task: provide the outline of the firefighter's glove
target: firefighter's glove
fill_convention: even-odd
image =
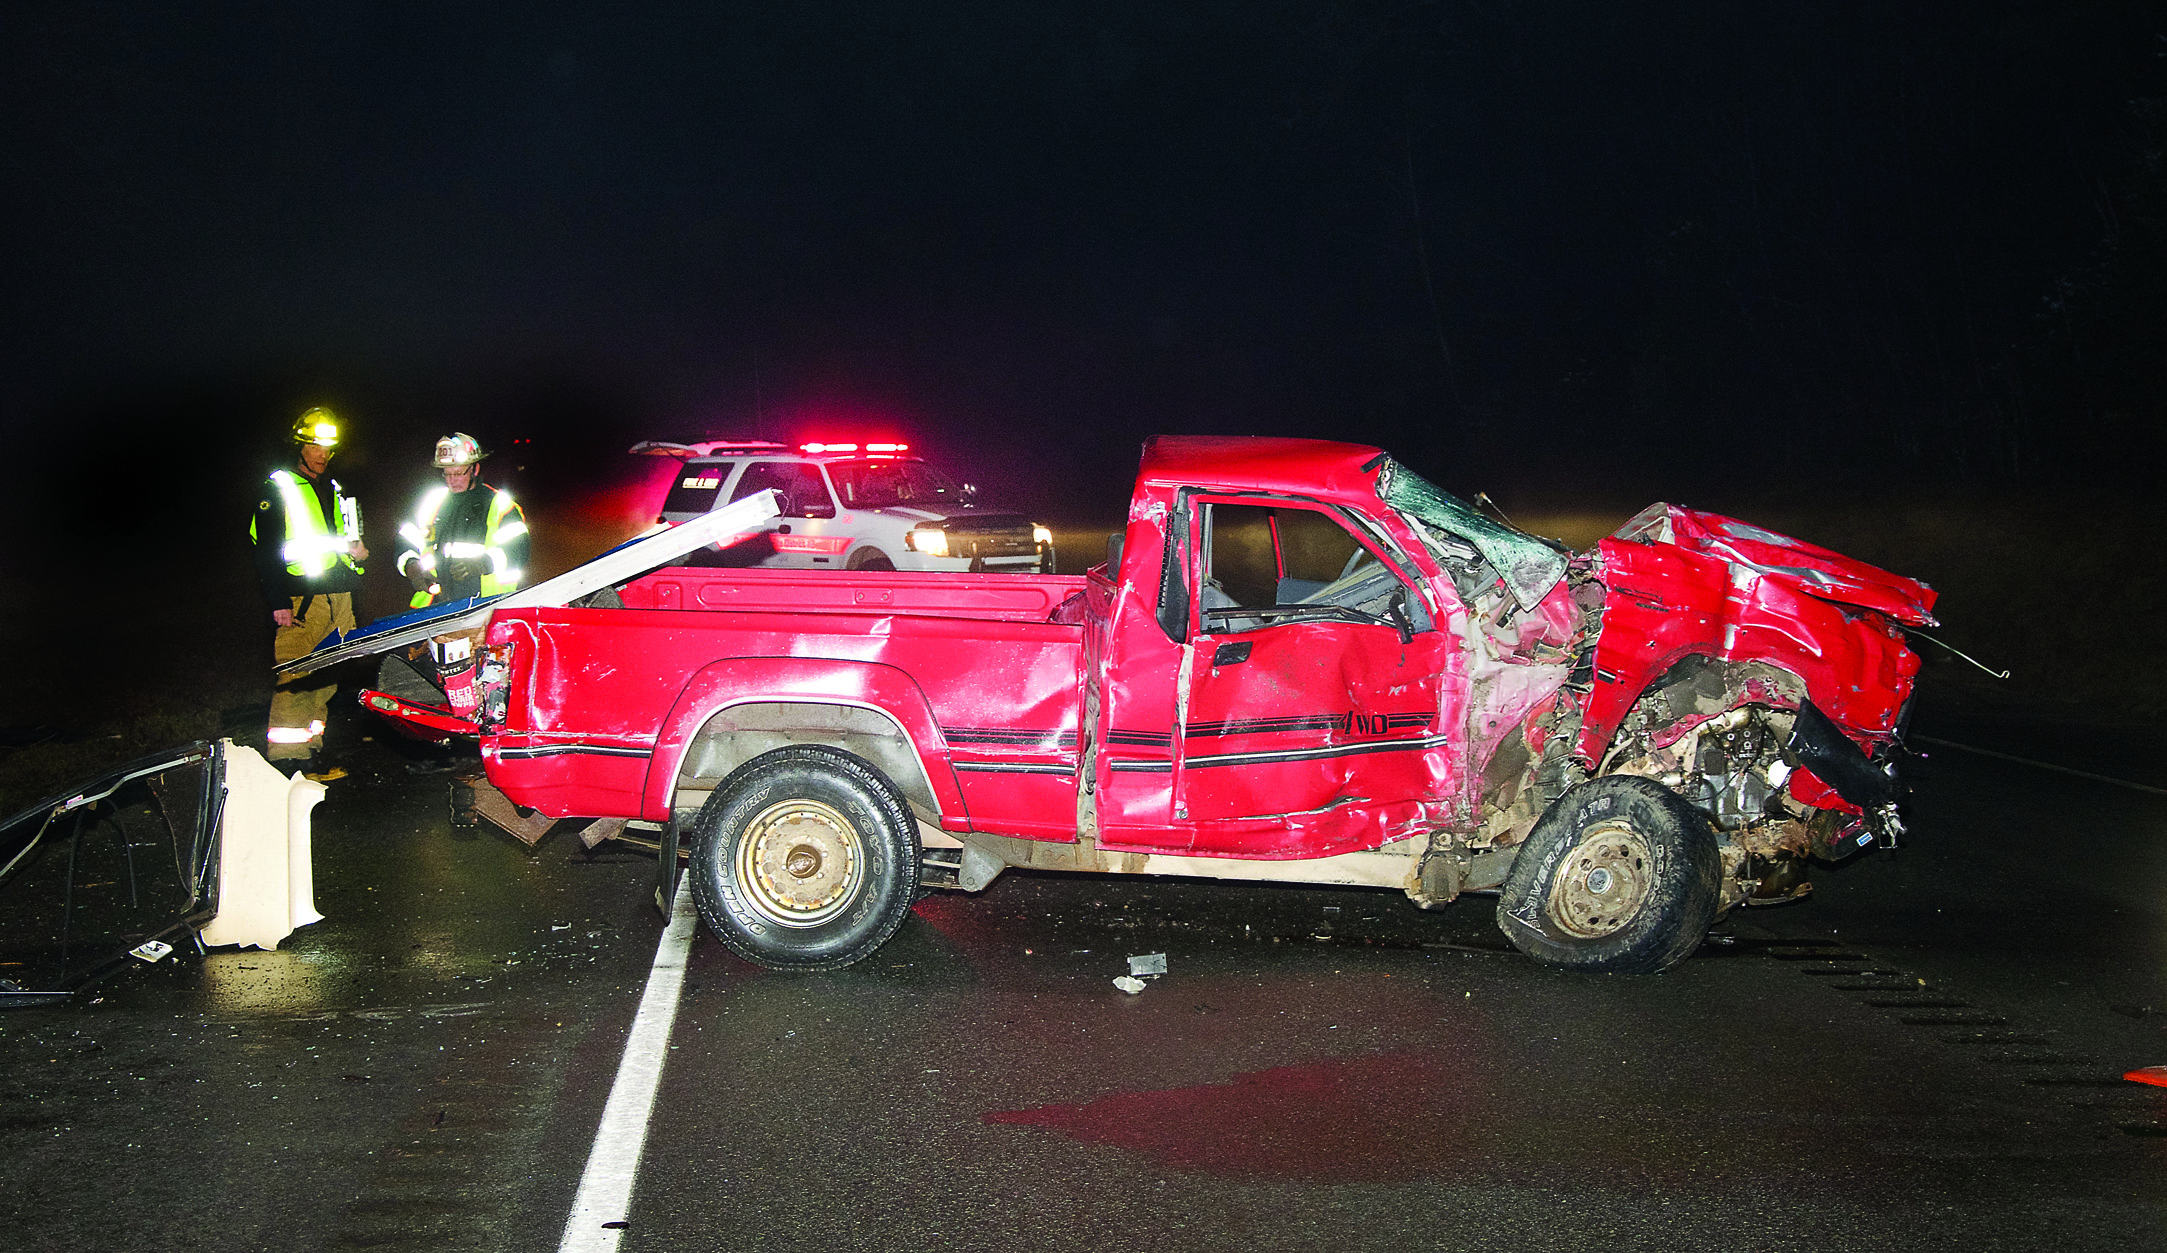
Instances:
[[[465,558],[452,558],[447,561],[444,570],[446,581],[450,583],[460,583],[479,577],[481,566],[477,561]]]
[[[414,562],[409,565],[406,572],[410,583],[417,592],[428,593],[432,586],[432,579],[429,573],[423,570],[419,562]]]

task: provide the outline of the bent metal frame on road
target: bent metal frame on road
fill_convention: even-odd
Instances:
[[[565,605],[585,595],[625,581],[778,514],[777,494],[771,490],[751,495],[704,516],[627,543],[557,577],[499,597],[460,602],[449,609],[433,609],[389,618],[342,639],[335,638],[307,655],[276,667],[278,674],[307,672],[443,635],[482,627],[496,610]]]

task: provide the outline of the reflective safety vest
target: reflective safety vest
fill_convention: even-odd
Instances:
[[[488,563],[481,576],[479,595],[484,598],[512,592],[520,586],[524,570],[511,566],[504,546],[527,533],[528,528],[510,492],[476,482],[469,491],[489,490],[493,493],[480,543],[460,539],[440,543],[435,532],[438,517],[450,493],[448,486],[439,485],[426,492],[418,504],[414,516],[400,527],[400,534],[409,546],[399,554],[395,567],[404,575],[412,562],[433,577],[429,590],[416,592],[409,603],[416,608],[429,606],[442,589],[434,580],[441,552],[442,559],[484,559]]]
[[[287,469],[273,470],[269,478],[278,489],[284,513],[286,538],[281,551],[287,573],[304,578],[320,577],[339,563],[358,574],[364,571],[347,549],[362,536],[359,507],[353,498],[343,495],[336,480],[328,480],[338,516],[336,531],[329,525],[321,509],[319,496],[300,476]],[[254,518],[250,523],[251,542],[260,542]]]

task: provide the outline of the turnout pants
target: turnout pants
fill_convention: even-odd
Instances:
[[[327,707],[337,684],[320,684],[315,675],[304,671],[276,682],[270,706],[266,756],[273,761],[309,758],[321,747]],[[293,626],[277,628],[274,639],[274,666],[306,656],[335,630],[352,631],[356,626],[351,593],[339,592],[292,598],[291,608],[296,616]],[[309,602],[306,617],[302,616],[303,601]]]

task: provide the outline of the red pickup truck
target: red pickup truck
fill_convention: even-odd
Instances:
[[[1493,521],[1373,447],[1303,439],[1161,437],[1147,444],[1122,535],[1110,538],[1107,562],[1080,577],[659,568],[560,605],[500,604],[488,616],[473,718],[369,693],[382,711],[479,737],[489,782],[545,816],[635,819],[689,839],[688,876],[704,922],[739,956],[774,969],[823,970],[860,961],[892,936],[925,886],[980,890],[1008,867],[1365,885],[1400,890],[1425,909],[1494,891],[1501,929],[1534,958],[1587,971],[1660,972],[1688,955],[1725,910],[1808,892],[1810,861],[1839,859],[1900,834],[1894,765],[1918,663],[1906,630],[1931,625],[1932,589],[1817,547],[1714,514],[1656,504],[1584,554]]]

